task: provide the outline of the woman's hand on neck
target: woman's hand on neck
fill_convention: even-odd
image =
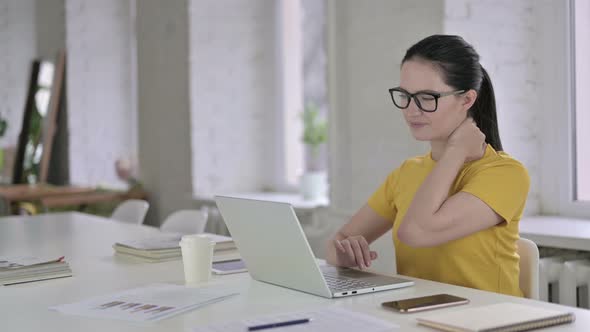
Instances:
[[[486,147],[485,136],[470,117],[468,117],[453,131],[447,140],[443,140],[431,141],[431,151],[433,160],[437,161],[441,159],[444,154],[452,152],[453,155],[462,159],[462,163],[481,159],[485,153]]]

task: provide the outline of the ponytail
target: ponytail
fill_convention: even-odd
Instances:
[[[503,150],[499,134],[496,110],[495,96],[493,87],[489,76],[486,70],[481,66],[482,75],[483,74],[481,86],[476,100],[473,106],[470,108],[469,113],[477,125],[486,137],[486,143],[490,144],[496,151],[501,151]]]

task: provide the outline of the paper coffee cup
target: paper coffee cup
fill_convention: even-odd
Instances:
[[[208,236],[200,234],[195,235],[187,235],[183,236],[179,244],[180,244],[186,284],[191,284],[207,282],[211,279],[211,271],[212,261],[215,243]]]

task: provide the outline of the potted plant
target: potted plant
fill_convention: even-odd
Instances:
[[[325,197],[327,189],[327,178],[323,163],[321,151],[327,140],[327,121],[321,115],[318,107],[312,103],[308,103],[306,106],[302,115],[303,125],[303,133],[302,140],[305,145],[305,171],[301,178],[300,188],[303,198],[307,200],[317,200]]]

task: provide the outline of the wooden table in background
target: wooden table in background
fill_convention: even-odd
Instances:
[[[40,201],[42,206],[47,209],[52,208],[70,206],[82,206],[99,203],[118,201],[122,201],[130,199],[147,199],[147,193],[140,189],[132,189],[128,191],[113,192],[115,191],[104,191],[82,192],[73,194],[43,197]]]
[[[77,195],[94,192],[97,189],[86,187],[64,186],[56,186],[44,184],[36,184],[34,185],[22,184],[16,185],[6,185],[0,186],[0,197],[3,201],[5,205],[3,208],[4,215],[16,211],[15,208],[19,203],[28,202],[38,202],[46,198],[58,196],[62,196]]]
[[[90,187],[60,186],[56,186],[44,184],[36,185],[10,185],[0,186],[0,197],[5,205],[2,209],[4,214],[18,213],[23,207],[23,203],[28,203],[32,204],[31,210],[37,203],[44,210],[51,208],[55,208],[71,206],[86,206],[90,204],[121,201],[129,199],[147,199],[147,193],[140,189],[132,189],[128,191],[106,191]],[[34,214],[41,211],[26,211],[30,214]]]

